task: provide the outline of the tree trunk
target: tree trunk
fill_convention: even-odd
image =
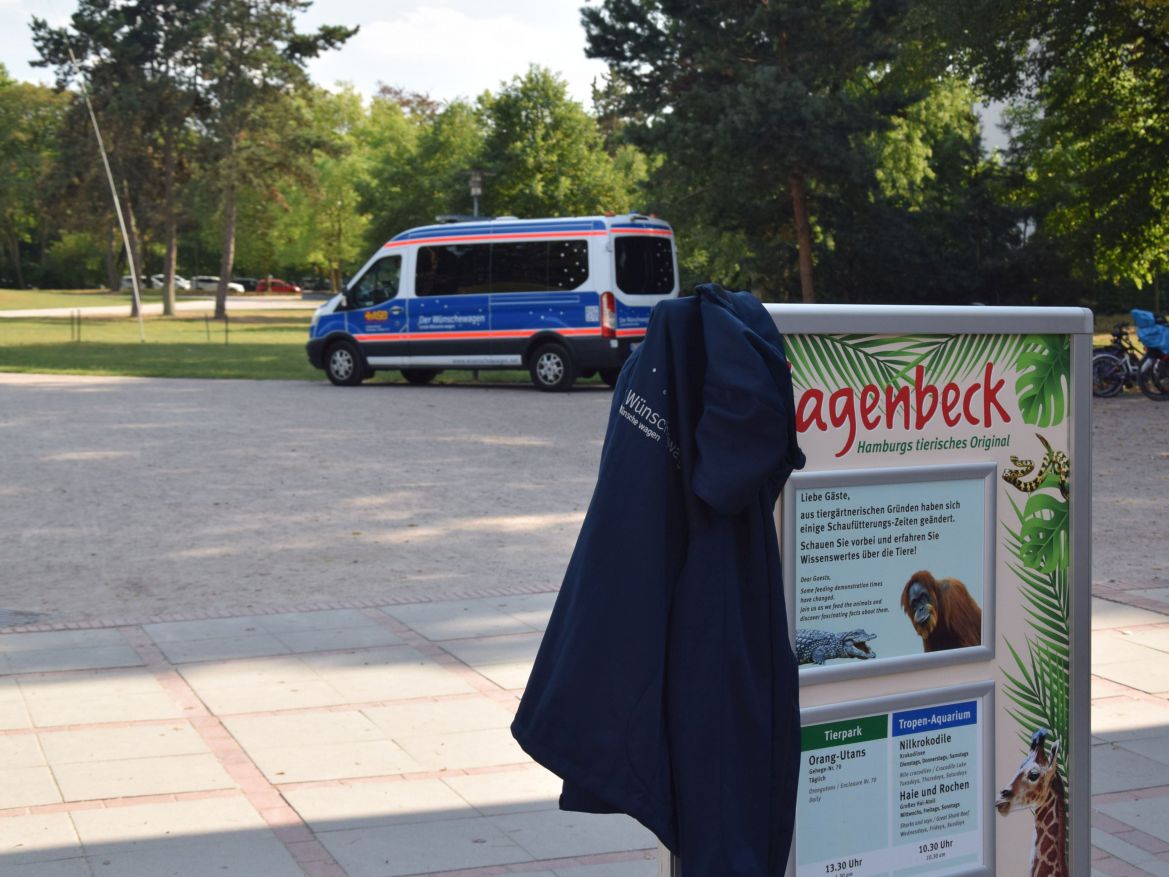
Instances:
[[[9,259],[12,263],[15,279],[17,289],[24,289],[24,282],[21,263],[19,240],[14,234],[9,234],[4,237]]]
[[[105,263],[108,288],[112,291],[119,291],[120,287],[119,277],[118,254],[116,243],[118,233],[115,220],[106,226],[107,231],[105,253]]]
[[[808,215],[807,198],[804,175],[800,172],[791,172],[789,180],[798,248],[798,260],[801,290],[801,300],[805,303],[813,303],[815,299],[813,282],[812,239]]]
[[[129,196],[129,188],[128,181],[123,177],[123,189],[122,208],[127,227],[126,230],[129,249],[127,253],[127,259],[130,266],[129,272],[137,278],[139,295],[142,287],[142,280],[140,250],[140,244],[135,216]],[[137,296],[132,294],[130,317],[139,317],[139,310],[140,302]]]
[[[220,278],[216,293],[214,319],[226,319],[226,304],[227,286],[233,270],[234,258],[236,215],[236,182],[231,171],[224,190],[223,212],[224,228]]]
[[[164,316],[175,316],[175,282],[174,278],[177,261],[177,211],[175,195],[176,156],[173,140],[169,139],[165,145],[166,151],[164,185],[164,197],[166,249],[163,268],[164,284],[162,295],[162,312]]]

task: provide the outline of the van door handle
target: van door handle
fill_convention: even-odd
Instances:
[[[399,315],[404,312],[404,308],[400,306],[391,307],[389,311],[391,315]]]

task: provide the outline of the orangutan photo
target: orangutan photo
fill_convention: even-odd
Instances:
[[[932,652],[981,645],[982,611],[962,582],[953,578],[935,579],[931,573],[923,570],[915,573],[906,584],[901,595],[901,605],[922,641],[924,652]]]

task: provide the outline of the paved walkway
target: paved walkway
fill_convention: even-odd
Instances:
[[[253,877],[393,877],[397,875],[573,877],[654,877],[656,840],[628,817],[562,813],[556,809],[558,780],[523,756],[507,729],[554,598],[552,594],[500,595],[464,600],[382,606],[335,606],[288,613],[36,629],[5,633],[0,661],[0,874],[4,877],[196,877],[231,874]],[[1169,877],[1169,589],[1112,589],[1093,601],[1093,875]]]

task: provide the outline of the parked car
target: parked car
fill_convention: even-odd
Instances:
[[[165,274],[152,274],[149,279],[149,288],[163,288],[165,281]],[[174,277],[175,290],[191,290],[191,284],[189,280],[177,274]]]
[[[249,277],[233,277],[231,282],[240,284],[245,292],[252,292],[256,291],[257,279]]]
[[[219,276],[203,275],[199,275],[191,278],[191,288],[196,290],[215,291],[218,287],[220,280]],[[227,282],[227,290],[230,292],[244,292],[243,286],[236,282]]]
[[[302,293],[302,288],[297,285],[278,278],[267,277],[269,278],[260,279],[256,284],[255,289],[256,293],[275,293],[298,294]]]

